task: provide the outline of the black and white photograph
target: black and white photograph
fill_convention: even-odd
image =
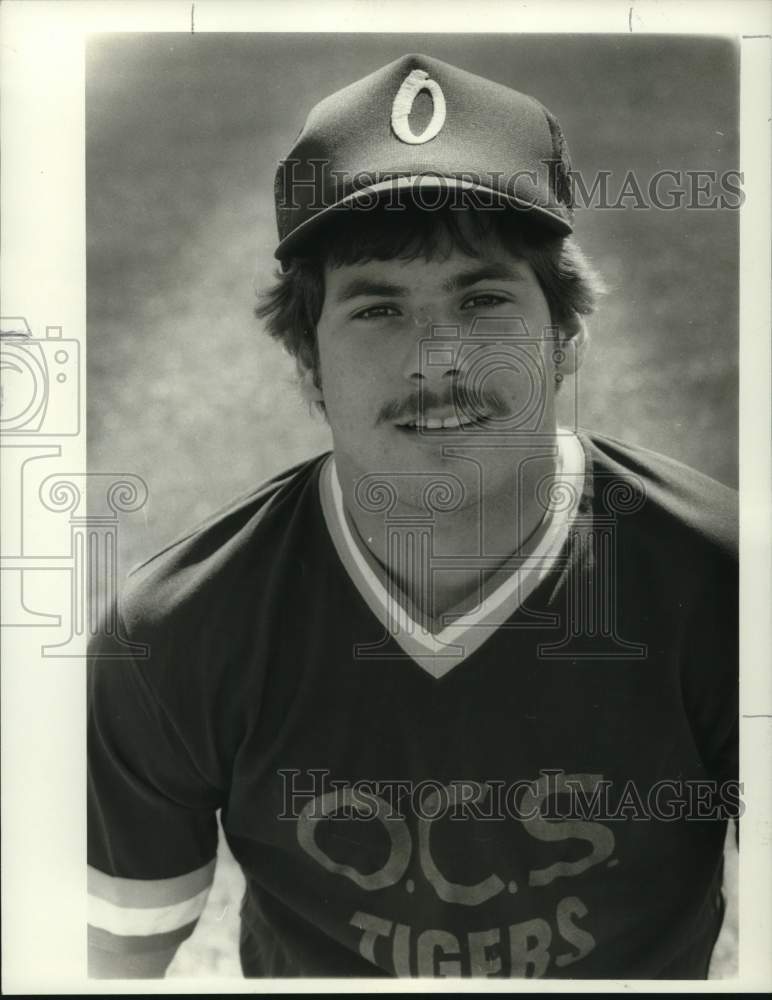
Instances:
[[[619,30],[536,30],[436,18],[322,30],[281,22],[235,29],[206,27],[207,3],[176,27],[110,30],[109,19],[82,37],[83,336],[20,301],[3,305],[3,459],[21,483],[5,516],[23,526],[31,497],[69,533],[68,553],[48,562],[60,585],[44,592],[29,531],[3,567],[4,605],[50,663],[79,668],[82,842],[84,973],[89,992],[110,992],[113,980],[174,992],[174,984],[220,984],[226,993],[280,988],[391,990],[401,979],[488,985],[522,979],[640,989],[649,981],[734,983],[768,965],[742,912],[753,883],[740,877],[762,849],[746,733],[768,731],[770,708],[745,680],[764,660],[765,625],[749,643],[748,558],[766,558],[765,516],[747,475],[747,383],[748,251],[747,93],[740,87],[750,42],[728,31],[652,31],[631,6]],[[57,474],[56,432],[86,444],[83,475]],[[30,371],[51,395],[72,385],[74,364],[82,371],[74,410],[29,393]]]

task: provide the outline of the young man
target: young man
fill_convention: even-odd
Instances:
[[[470,976],[592,978],[704,978],[723,915],[721,880],[726,817],[737,804],[737,598],[734,497],[731,491],[668,458],[557,422],[557,400],[582,358],[599,283],[571,237],[570,162],[557,121],[535,100],[425,56],[405,56],[317,105],[276,177],[280,274],[258,311],[296,359],[306,395],[325,411],[334,451],[289,470],[140,566],[94,649],[90,682],[90,871],[93,974],[160,976],[202,911],[215,866],[218,809],[226,838],[248,881],[242,909],[241,960],[246,976]]]

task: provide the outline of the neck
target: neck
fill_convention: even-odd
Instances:
[[[433,479],[430,473],[420,476],[421,488],[398,489],[412,477],[382,475],[378,480],[388,486],[390,506],[387,511],[362,503],[356,488],[363,474],[336,455],[337,472],[348,522],[375,571],[396,585],[411,606],[412,617],[437,632],[437,618],[451,611],[462,615],[477,605],[513,571],[511,559],[538,534],[545,513],[536,493],[540,482],[555,471],[557,458],[553,438],[552,445],[512,463],[511,473],[495,492],[480,487],[486,483],[486,466],[477,452],[473,462],[458,462],[435,477],[435,481],[461,480],[471,501],[453,510],[441,510],[443,497],[435,494],[435,503],[428,508],[424,486]],[[492,449],[491,462],[500,462],[500,454]]]

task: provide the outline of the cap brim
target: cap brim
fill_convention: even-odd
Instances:
[[[501,205],[536,217],[547,228],[559,235],[570,235],[574,229],[562,215],[541,205],[499,190],[459,178],[436,175],[410,175],[390,179],[360,188],[305,220],[281,241],[273,256],[280,261],[297,254],[301,245],[310,239],[329,219],[332,212],[363,202],[372,200],[372,196],[408,188],[415,192],[424,189],[449,189],[474,191],[497,199]],[[437,210],[441,205],[426,205],[426,210]]]

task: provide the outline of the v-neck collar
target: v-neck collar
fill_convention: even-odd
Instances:
[[[474,609],[457,617],[439,632],[433,633],[411,617],[408,599],[391,580],[376,573],[348,524],[333,454],[324,462],[319,479],[320,496],[325,521],[339,557],[354,585],[370,609],[401,649],[404,656],[412,659],[433,677],[439,679],[465,660],[512,617],[538,585],[555,569],[581,501],[586,473],[584,449],[578,437],[571,432],[559,431],[557,435],[558,455],[554,488],[549,492],[557,501],[547,512],[539,528],[512,560],[517,564],[507,578]],[[393,646],[388,654],[382,642],[356,650],[362,659],[393,657]],[[426,536],[423,544],[431,545],[430,536]]]

